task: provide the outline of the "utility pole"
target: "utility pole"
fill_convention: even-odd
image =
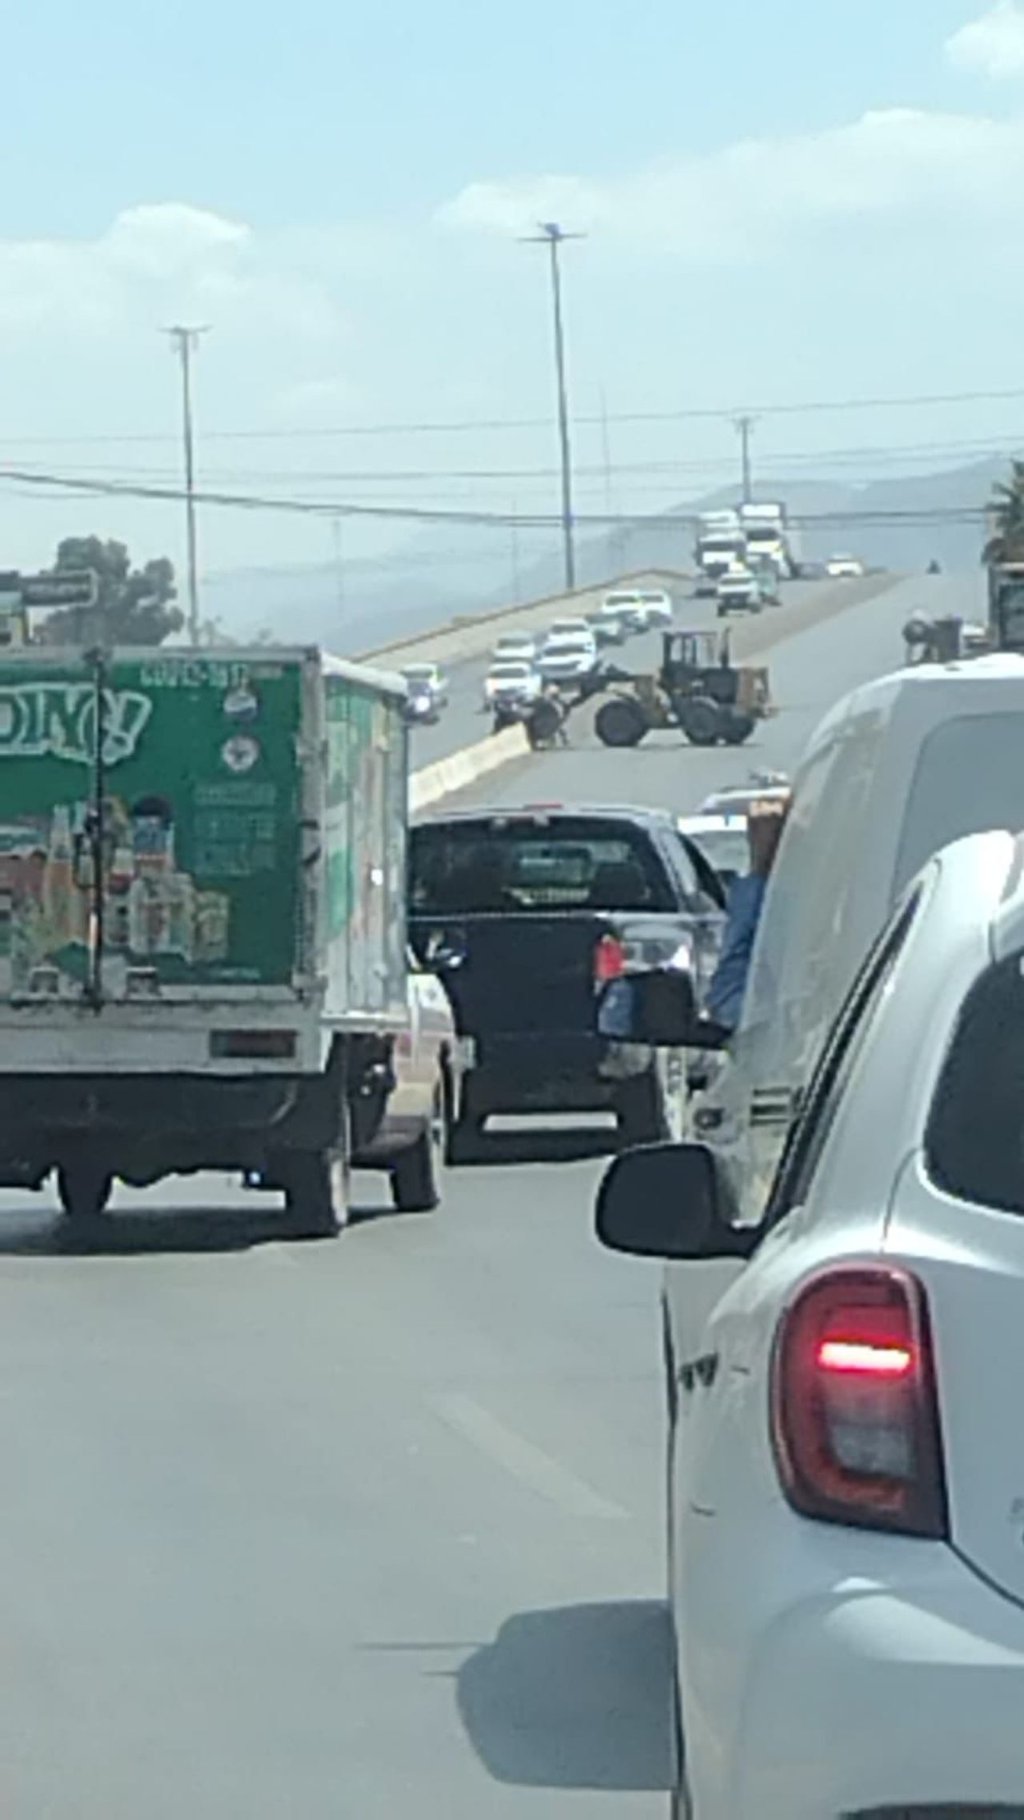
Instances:
[[[522,593],[522,582],[518,518],[518,501],[514,499],[511,503],[510,528],[510,555],[513,604],[518,606]]]
[[[182,401],[188,584],[188,632],[190,644],[198,644],[200,637],[195,496],[194,434],[191,367],[193,353],[199,344],[200,337],[209,331],[207,327],[176,325],[165,330],[180,358],[182,377]]]
[[[341,516],[337,514],[332,517],[332,529],[336,591],[336,600],[339,613],[344,614],[346,601],[344,558],[343,524]]]
[[[568,593],[574,590],[576,581],[573,515],[571,448],[566,373],[565,344],[561,281],[560,250],[565,241],[585,237],[579,234],[566,233],[557,223],[543,223],[538,235],[525,237],[528,243],[546,245],[549,250],[552,297],[558,421],[561,462],[561,517],[564,551],[565,586]]]
[[[753,495],[752,477],[751,438],[756,419],[748,415],[742,415],[736,421],[736,428],[741,440],[742,482],[742,503],[747,504],[751,503]]]

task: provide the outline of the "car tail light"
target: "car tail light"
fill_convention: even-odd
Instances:
[[[837,1270],[810,1282],[787,1312],[777,1336],[772,1375],[771,1418],[773,1447],[783,1490],[794,1508],[808,1517],[940,1539],[949,1533],[933,1354],[924,1292],[917,1280],[899,1271],[881,1268]]]
[[[594,980],[596,985],[602,986],[622,977],[626,970],[627,960],[625,947],[619,938],[609,933],[601,937],[594,951]]]

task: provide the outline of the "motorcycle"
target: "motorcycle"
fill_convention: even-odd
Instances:
[[[407,696],[404,711],[404,720],[409,727],[421,726],[430,726],[438,724],[440,715],[437,699],[429,690],[422,689],[409,692]]]

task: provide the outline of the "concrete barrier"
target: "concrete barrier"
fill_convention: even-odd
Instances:
[[[410,776],[409,785],[409,812],[414,816],[444,797],[468,787],[481,777],[528,753],[530,748],[525,730],[520,724],[480,741]]]

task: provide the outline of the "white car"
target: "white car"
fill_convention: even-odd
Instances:
[[[760,586],[754,574],[748,568],[737,566],[724,573],[717,584],[716,596],[718,617],[725,616],[734,611],[757,613],[761,611],[763,602]]]
[[[694,844],[713,868],[728,891],[738,876],[748,873],[750,866],[747,817],[744,810],[738,813],[693,815],[678,818],[677,827],[686,840]]]
[[[440,707],[447,703],[448,693],[448,685],[439,665],[435,663],[422,662],[404,665],[401,672],[410,688],[410,692],[425,693]]]
[[[663,590],[640,591],[637,598],[640,612],[643,617],[643,627],[647,630],[663,629],[671,626],[673,622],[673,609],[671,597]]]
[[[833,578],[858,578],[863,576],[865,572],[864,563],[859,559],[849,554],[837,554],[828,559],[825,566],[828,577]]]
[[[538,666],[542,679],[547,682],[579,681],[590,675],[597,663],[597,646],[588,629],[586,636],[579,634],[553,634],[546,640],[539,657]]]
[[[717,1159],[700,1144],[628,1152],[613,1165],[599,1195],[598,1232],[616,1250],[666,1258],[664,1333],[669,1422],[670,1576],[687,1809],[693,1820],[902,1820],[1024,1814],[1024,1460],[1020,1400],[1024,1371],[1024,838],[993,831],[948,846],[919,873],[859,972],[812,1075],[757,1227],[736,1226]]]
[[[609,593],[604,597],[600,611],[603,616],[616,617],[627,631],[643,630],[644,617],[637,591],[617,590]]]
[[[495,662],[510,661],[520,661],[532,664],[536,658],[538,647],[538,641],[535,635],[525,632],[509,632],[500,636],[495,642],[493,657]]]
[[[586,616],[574,616],[557,619],[551,624],[545,643],[555,638],[593,639],[592,629]]]
[[[537,700],[542,690],[541,678],[533,664],[523,661],[506,660],[492,664],[484,680],[484,705],[491,708],[523,702],[532,702]]]
[[[778,772],[754,773],[746,783],[726,786],[708,795],[701,804],[697,813],[702,817],[746,817],[753,802],[789,799],[791,786],[785,774]]]

